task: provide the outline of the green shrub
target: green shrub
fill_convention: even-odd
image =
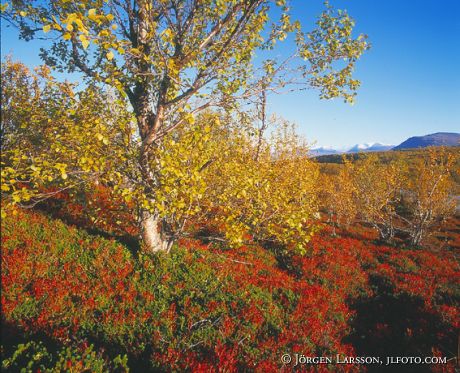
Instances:
[[[127,359],[126,355],[116,357],[110,361],[102,356],[102,354],[95,351],[93,345],[79,349],[68,347],[62,347],[54,351],[50,351],[42,342],[30,341],[24,344],[20,344],[16,346],[10,356],[3,356],[2,363],[2,372],[9,372],[33,373],[38,372],[92,372],[96,373],[103,372],[128,372]]]

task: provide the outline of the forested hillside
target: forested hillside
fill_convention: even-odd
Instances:
[[[385,372],[454,372],[458,367],[460,217],[456,208],[459,191],[460,148],[430,147],[423,150],[311,158],[312,149],[303,135],[307,132],[275,112],[280,95],[316,91],[315,100],[336,100],[335,104],[354,104],[361,82],[354,76],[360,60],[372,46],[349,13],[328,1],[315,4],[283,0],[70,0],[0,1],[1,28],[14,52],[30,41],[22,62],[12,54],[1,58],[1,372],[142,372]],[[298,110],[319,131],[348,130],[341,120],[363,112],[351,109],[328,121],[316,118],[314,107],[305,109]],[[357,150],[381,148],[381,144],[367,145]],[[423,55],[432,48],[424,45]]]

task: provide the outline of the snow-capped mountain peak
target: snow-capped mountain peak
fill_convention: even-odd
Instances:
[[[357,144],[351,148],[346,152],[351,153],[358,152],[379,151],[384,151],[389,150],[395,145],[384,144],[376,142],[373,142],[369,143]]]
[[[345,147],[317,146],[311,148],[311,155],[315,157],[317,156],[349,153],[370,152],[381,152],[391,150],[410,149],[421,148],[429,146],[460,146],[460,133],[455,133],[440,132],[423,136],[416,136],[408,139],[397,146],[377,142],[361,143],[357,144],[349,148]]]
[[[362,152],[385,151],[389,150],[394,147],[394,145],[384,144],[376,142],[365,143],[357,144],[350,148],[345,147],[339,148],[335,148],[331,146],[316,146],[311,148],[311,153],[313,156],[328,155],[334,154],[353,153]]]

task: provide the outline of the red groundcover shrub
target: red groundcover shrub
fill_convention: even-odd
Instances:
[[[293,368],[280,361],[284,353],[312,356],[385,356],[389,354],[420,356],[453,356],[458,328],[458,267],[452,255],[375,246],[367,241],[354,238],[330,238],[326,232],[314,238],[309,255],[288,257],[289,265],[269,251],[255,245],[231,250],[204,244],[198,240],[182,240],[169,256],[148,257],[135,253],[114,240],[108,240],[36,213],[19,211],[16,216],[9,215],[2,224],[2,312],[4,371],[14,371],[27,366],[33,371],[65,366],[74,372],[87,369],[147,371],[249,371],[268,372]],[[306,371],[363,371],[365,366],[325,364],[296,367]],[[450,364],[421,368],[448,370],[454,367]]]

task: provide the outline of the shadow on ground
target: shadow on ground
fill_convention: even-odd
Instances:
[[[390,284],[380,277],[373,277],[371,281],[375,292],[373,296],[356,300],[351,305],[356,314],[352,324],[353,331],[344,342],[351,343],[355,348],[357,356],[380,356],[383,361],[383,365],[371,365],[367,366],[369,372],[412,372],[416,373],[431,372],[437,367],[422,364],[392,365],[386,365],[387,357],[430,357],[435,356],[431,346],[440,346],[444,355],[455,359],[457,347],[457,336],[441,318],[428,309],[420,297],[407,294],[396,294]],[[444,367],[438,367],[442,372]]]

